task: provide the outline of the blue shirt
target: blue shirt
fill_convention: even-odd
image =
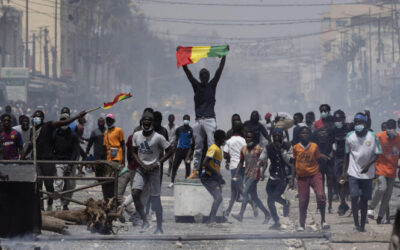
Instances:
[[[189,126],[181,126],[176,130],[175,134],[177,139],[178,139],[178,143],[177,148],[180,149],[187,149],[191,148],[191,142],[193,134],[193,129]]]

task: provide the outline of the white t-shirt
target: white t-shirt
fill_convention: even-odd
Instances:
[[[132,146],[138,148],[138,155],[140,160],[146,165],[150,165],[156,162],[159,158],[161,152],[168,148],[170,144],[162,135],[158,133],[153,131],[153,132],[150,136],[146,137],[143,135],[143,131],[139,131],[134,133],[132,140]]]
[[[22,129],[21,125],[16,125],[18,126],[14,126],[13,129],[14,129],[20,133],[22,137],[23,143],[23,147],[24,151],[26,151],[28,147],[30,140],[30,129],[26,130],[27,131],[22,130]]]
[[[349,160],[348,175],[360,179],[370,179],[374,178],[375,174],[375,164],[371,165],[367,173],[362,174],[361,171],[362,166],[371,160],[374,155],[382,153],[381,145],[378,139],[374,133],[370,131],[363,137],[358,137],[354,131],[347,134],[346,139],[345,149],[349,156]]]
[[[226,143],[223,149],[224,152],[229,154],[230,155],[230,159],[229,168],[231,170],[236,169],[240,161],[240,154],[241,150],[245,145],[246,147],[246,142],[244,138],[240,136],[234,135],[226,142]]]

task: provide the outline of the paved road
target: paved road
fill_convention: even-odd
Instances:
[[[260,240],[189,241],[178,242],[174,241],[147,241],[115,240],[111,241],[99,240],[69,240],[69,236],[65,236],[63,240],[53,241],[39,241],[35,242],[18,240],[4,241],[0,244],[16,249],[32,249],[32,246],[38,246],[44,249],[122,249],[130,248],[141,249],[242,249],[250,248],[255,249],[351,249],[356,246],[360,249],[387,249],[388,244],[376,242],[386,240],[390,237],[391,225],[378,225],[372,220],[367,227],[367,233],[359,233],[353,232],[352,217],[345,216],[341,217],[334,214],[327,216],[327,220],[332,229],[324,233],[330,234],[329,240],[325,239],[312,239],[304,240],[300,239],[282,240],[278,239]],[[210,228],[203,224],[189,223],[176,223],[173,214],[173,189],[168,189],[169,179],[165,174],[162,189],[162,202],[164,210],[164,227],[165,235],[181,235],[194,234],[199,235],[230,234],[234,233],[245,234],[274,234],[278,232],[268,229],[272,222],[268,225],[262,225],[263,218],[261,214],[256,219],[250,207],[246,211],[243,223],[235,221],[232,217],[228,218],[228,222],[219,224],[214,228]],[[295,233],[298,219],[298,203],[295,191],[288,191],[285,195],[291,202],[291,213],[289,218],[282,218],[283,228],[280,233]],[[132,236],[151,235],[154,230],[155,222],[151,223],[151,228],[144,233],[137,227],[133,227],[130,222],[124,224],[117,222],[115,224],[119,236]],[[316,212],[315,199],[312,195],[307,222],[309,232],[320,232],[319,227],[319,216]],[[68,230],[71,236],[75,236],[92,238],[99,235],[93,235],[87,231],[85,226],[70,226]],[[89,197],[101,198],[101,189],[97,187],[73,195],[79,200],[84,200]],[[258,194],[266,206],[265,181],[258,184]],[[223,188],[224,205],[226,208],[230,195],[229,184]],[[392,207],[395,207],[400,194],[400,190],[396,189],[392,202]],[[241,204],[236,203],[232,213],[238,213]],[[222,171],[226,181],[230,179],[229,171]],[[178,174],[178,179],[183,178],[184,170],[182,166]],[[53,233],[44,231],[42,237],[46,237],[56,235]],[[361,242],[358,243],[341,243],[347,239]],[[70,208],[75,209],[83,207],[71,203]],[[278,205],[278,212],[282,215],[282,209]],[[337,208],[338,204],[336,202],[333,207]],[[77,183],[81,185],[86,183]]]

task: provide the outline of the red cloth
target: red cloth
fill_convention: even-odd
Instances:
[[[313,131],[315,131],[323,127],[324,127],[325,124],[324,123],[322,120],[323,119],[321,119],[317,120],[314,124]]]
[[[312,187],[316,195],[317,203],[317,208],[325,208],[326,204],[326,197],[323,188],[322,180],[322,176],[319,172],[316,174],[311,176],[303,177],[298,177],[298,192],[300,219],[300,225],[305,225],[306,218],[307,214],[307,210],[309,202],[310,196],[310,187]]]

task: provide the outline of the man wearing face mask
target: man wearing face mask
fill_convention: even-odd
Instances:
[[[251,114],[250,119],[244,123],[244,129],[248,132],[252,132],[255,137],[255,143],[258,144],[260,143],[260,135],[262,135],[269,143],[270,141],[270,139],[268,133],[266,129],[259,121],[260,119],[258,111],[253,111]]]
[[[78,137],[76,133],[72,131],[68,125],[65,125],[55,130],[53,137],[54,139],[54,156],[55,160],[65,161],[69,161],[74,160],[78,157],[79,151],[79,142]],[[76,171],[76,165],[62,164],[55,164],[56,170],[56,175],[60,177],[69,176],[74,176]],[[75,188],[75,180],[68,180],[58,179],[54,181],[54,191],[59,192],[70,190]],[[56,210],[61,210],[61,205],[63,210],[69,210],[68,207],[69,201],[65,200],[57,199],[56,202]],[[65,113],[60,116],[60,121],[64,121],[69,119],[69,115]],[[70,193],[65,196],[71,198],[73,193]]]
[[[145,112],[142,117],[142,125],[143,131],[135,132],[132,140],[133,152],[133,157],[137,165],[137,169],[132,186],[132,197],[137,211],[143,221],[142,228],[148,228],[149,226],[144,210],[143,201],[146,200],[142,195],[146,196],[150,195],[150,201],[155,212],[157,221],[157,228],[154,234],[162,234],[163,232],[162,226],[163,216],[163,211],[160,196],[161,191],[160,178],[160,165],[168,159],[173,152],[173,149],[165,138],[153,130],[153,123],[154,115],[149,112]],[[168,152],[160,159],[159,157],[162,150]]]
[[[194,166],[193,177],[197,175],[201,168],[201,161],[203,153],[204,141],[207,140],[208,147],[214,144],[214,133],[217,127],[214,108],[216,100],[216,89],[224,68],[226,57],[223,56],[214,77],[209,82],[210,76],[209,70],[202,68],[199,74],[200,81],[196,80],[186,65],[183,66],[183,69],[192,86],[194,93],[195,110],[196,120],[193,130],[195,143],[194,160]]]
[[[174,184],[177,171],[182,161],[184,161],[186,170],[185,175],[186,179],[190,174],[190,162],[186,161],[187,158],[190,151],[194,146],[193,142],[193,130],[190,126],[190,116],[186,114],[183,117],[183,125],[176,129],[175,135],[174,135],[176,147],[174,159],[171,180],[171,184],[167,187],[172,188]]]
[[[69,124],[77,119],[86,115],[86,111],[83,111],[74,117],[65,120],[53,121],[44,122],[45,117],[43,112],[40,110],[36,110],[33,115],[33,126],[35,126],[35,134],[33,133],[33,129],[31,129],[31,141],[26,154],[29,154],[33,147],[32,141],[35,139],[36,141],[36,152],[37,160],[54,160],[54,138],[53,136],[56,129]],[[56,170],[54,164],[38,164],[38,176],[55,176]],[[53,180],[39,180],[39,188],[42,189],[43,182],[48,192],[54,192]],[[52,211],[53,200],[49,198],[47,203],[48,205],[47,209]],[[43,211],[43,200],[42,202],[41,207]]]
[[[115,126],[115,118],[114,114],[109,113],[106,117],[106,124],[108,129],[105,131],[103,140],[105,145],[107,149],[107,161],[120,163],[122,169],[125,165],[125,148],[124,133],[122,129]],[[129,173],[126,171],[121,171],[118,180],[118,204],[122,204],[123,200],[123,195],[126,187],[127,179],[129,179]]]
[[[275,223],[269,229],[280,229],[281,225],[279,219],[276,208],[275,203],[280,203],[283,207],[283,216],[286,217],[289,215],[290,201],[282,198],[282,194],[285,192],[288,182],[288,178],[291,173],[292,166],[285,158],[283,154],[288,153],[291,149],[291,145],[283,141],[283,130],[279,128],[275,128],[272,133],[273,143],[269,144],[266,148],[262,153],[260,157],[260,163],[259,165],[263,166],[262,177],[263,181],[265,172],[268,167],[268,158],[271,162],[269,169],[270,176],[267,183],[266,190],[268,197],[268,208]]]
[[[387,130],[383,132],[380,132],[377,136],[382,147],[382,154],[380,154],[376,162],[376,174],[377,184],[375,187],[374,194],[368,212],[368,216],[374,217],[374,210],[377,206],[380,201],[381,203],[376,221],[377,221],[377,224],[381,224],[384,215],[387,210],[391,197],[397,170],[398,166],[399,155],[400,149],[400,137],[396,130],[396,121],[392,119],[387,121]]]
[[[334,164],[334,171],[336,182],[335,188],[336,186],[337,191],[335,192],[339,194],[340,204],[338,208],[338,214],[341,216],[345,214],[349,209],[349,207],[346,201],[346,197],[348,194],[348,182],[341,181],[344,166],[345,154],[345,144],[346,136],[350,131],[354,130],[354,129],[351,123],[346,123],[346,117],[344,112],[340,109],[334,112],[334,126],[335,124],[334,133],[334,142],[333,146]]]
[[[319,108],[321,114],[321,118],[314,123],[313,130],[314,131],[318,129],[323,127],[325,125],[326,119],[330,114],[331,108],[328,104],[321,104]]]
[[[367,129],[366,125],[368,120],[365,114],[361,113],[357,113],[354,118],[354,127],[355,131],[349,133],[346,137],[346,153],[343,176],[343,180],[348,178],[351,201],[351,205],[355,227],[356,231],[365,232],[365,225],[367,217],[368,202],[372,197],[372,181],[375,175],[375,162],[380,154],[383,152],[379,141],[375,134]],[[359,221],[359,211],[361,211],[361,217]]]

